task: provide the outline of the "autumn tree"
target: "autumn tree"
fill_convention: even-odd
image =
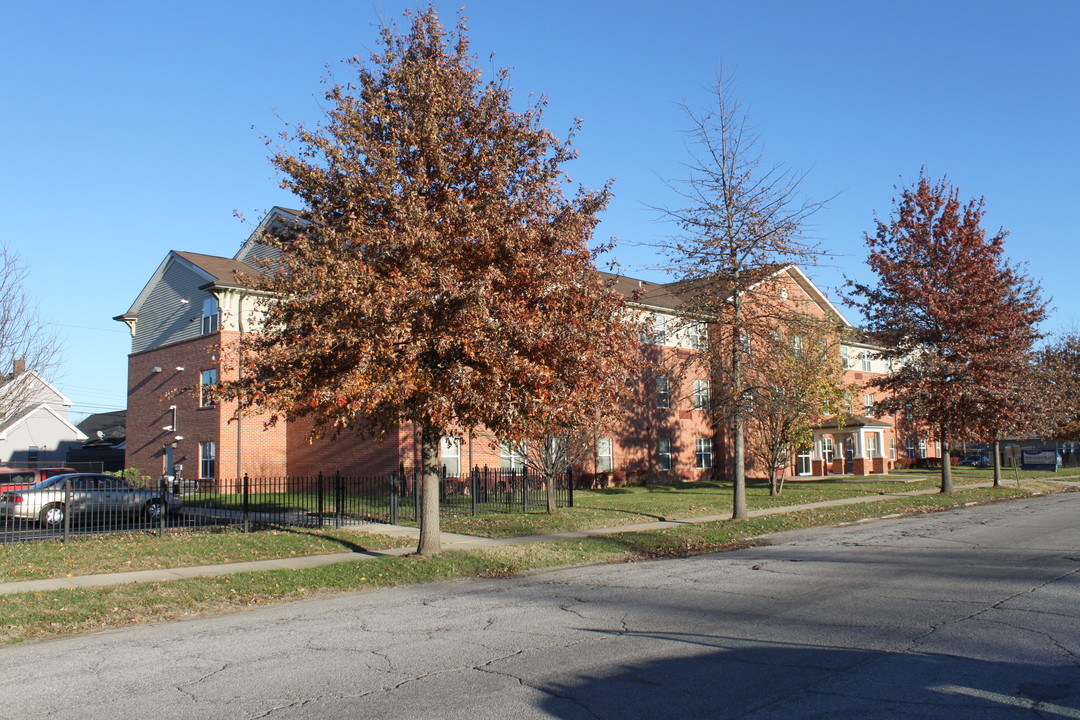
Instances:
[[[671,247],[672,269],[681,282],[685,310],[694,322],[707,321],[710,326],[709,342],[696,352],[697,359],[714,377],[714,405],[722,411],[733,441],[733,519],[746,519],[745,474],[746,455],[745,430],[752,397],[744,366],[744,349],[773,330],[777,321],[789,316],[791,308],[776,295],[776,286],[766,282],[787,262],[810,262],[817,254],[815,246],[807,241],[803,232],[805,220],[823,204],[800,199],[801,176],[765,162],[758,138],[746,129],[746,116],[733,98],[733,81],[720,77],[713,88],[715,107],[702,113],[688,108],[690,151],[686,178],[672,186],[681,198],[678,204],[660,210],[680,231]]]
[[[1036,386],[1032,388],[1035,401],[1048,421],[1045,435],[1064,441],[1075,442],[1080,439],[1080,330],[1071,330],[1057,336],[1037,354]]]
[[[996,424],[1011,412],[1009,380],[1019,369],[1016,364],[1038,336],[1037,325],[1046,313],[1038,285],[1004,257],[1004,229],[991,236],[982,228],[984,200],[961,201],[958,189],[945,180],[933,182],[923,172],[914,186],[900,188],[894,212],[888,221],[878,220],[875,234],[866,234],[869,267],[876,277],[873,283],[850,282],[850,300],[864,313],[868,328],[880,341],[893,370],[871,383],[887,393],[877,406],[884,412],[904,415],[906,422],[935,430],[943,450],[941,492],[952,492],[949,442],[962,435],[976,435]]]
[[[32,370],[44,377],[51,375],[58,367],[61,357],[61,345],[56,335],[40,319],[26,287],[28,268],[16,252],[4,245],[0,245],[0,424],[4,423],[37,401],[38,384],[30,380],[24,371]]]
[[[599,277],[588,242],[610,192],[581,190],[565,198],[563,165],[575,156],[570,137],[562,141],[542,127],[543,100],[518,113],[512,107],[506,69],[485,82],[469,49],[464,19],[448,33],[431,7],[410,17],[409,30],[382,29],[380,48],[368,58],[346,61],[355,78],[346,84],[327,79],[326,119],[315,128],[293,127],[271,161],[304,208],[297,223],[273,226],[262,241],[280,254],[279,268],[257,287],[273,300],[265,303],[262,330],[244,337],[241,379],[224,389],[242,404],[288,419],[310,416],[319,434],[351,429],[380,438],[404,422],[421,427],[422,514],[419,555],[440,552],[438,493],[440,437],[481,427],[510,443],[545,433],[545,428],[608,402],[601,390],[620,376],[635,339],[623,320],[621,300]]]
[[[842,364],[839,357],[840,329],[826,323],[807,319],[774,331],[762,342],[753,362],[748,367],[747,379],[752,388],[752,410],[748,423],[748,445],[751,457],[768,473],[770,495],[780,495],[784,474],[795,452],[814,443],[814,422],[828,416],[836,416],[841,422],[848,409],[844,404],[845,392]]]

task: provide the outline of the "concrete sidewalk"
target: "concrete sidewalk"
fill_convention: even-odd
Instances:
[[[186,578],[223,575],[264,570],[289,569],[293,570],[339,563],[361,561],[382,556],[401,556],[411,554],[415,549],[407,547],[376,551],[348,552],[211,565],[197,566],[0,583],[0,595],[136,583],[167,581]],[[730,519],[730,513],[668,521],[660,521],[556,533],[495,539],[442,532],[443,549],[471,549],[519,545],[539,542],[662,529]],[[937,488],[849,498],[754,510],[747,512],[751,518],[811,509],[859,504],[869,504],[896,497],[938,494]],[[383,525],[371,525],[363,528],[373,533],[419,538],[418,528]],[[957,490],[992,486],[991,482],[957,486]],[[1080,488],[1080,482],[1053,480],[1062,484]]]

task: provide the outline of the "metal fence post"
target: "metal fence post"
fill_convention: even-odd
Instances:
[[[166,530],[165,530],[167,510],[168,505],[166,496],[167,488],[167,483],[163,474],[159,479],[159,489],[161,509],[159,520],[159,537],[164,537]]]
[[[324,523],[324,477],[322,472],[320,471],[317,477],[317,523],[319,528],[322,528]]]
[[[421,492],[420,483],[420,478],[417,471],[414,469],[413,474],[413,481],[414,521],[419,522],[420,518]]]
[[[522,483],[522,510],[526,515],[528,512],[528,500],[529,488],[528,484],[529,478],[529,473],[527,468],[523,468],[521,473]]]
[[[574,487],[572,471],[569,467],[566,471],[566,476],[568,492],[568,507],[574,507]]]
[[[67,543],[70,539],[71,497],[70,478],[65,484],[63,513],[63,542]]]
[[[390,523],[393,525],[399,525],[399,493],[398,476],[395,472],[390,474]]]
[[[246,533],[250,531],[249,514],[249,476],[245,473],[242,480],[242,507],[243,531]]]
[[[334,489],[335,513],[335,527],[339,529],[342,525],[343,517],[342,513],[343,491],[340,470],[335,472]]]
[[[474,516],[478,514],[479,475],[478,469],[474,467],[470,472],[471,513]]]

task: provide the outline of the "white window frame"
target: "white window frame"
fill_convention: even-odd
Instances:
[[[202,335],[215,333],[219,330],[220,324],[220,308],[216,297],[212,296],[203,300],[202,321]]]
[[[660,471],[670,471],[673,469],[672,454],[672,442],[670,438],[659,438],[657,442],[657,466]]]
[[[596,472],[600,473],[613,472],[614,468],[613,455],[613,440],[610,438],[598,438],[596,450]]]
[[[212,407],[216,404],[208,397],[205,389],[215,387],[218,383],[218,371],[215,367],[200,371],[200,378],[198,402],[200,408]]]
[[[862,371],[868,372],[872,372],[872,360],[870,351],[866,350],[862,350],[860,354],[861,366]]]
[[[500,469],[519,471],[525,469],[527,456],[526,447],[522,444],[511,446],[509,442],[505,441],[500,441]]]
[[[706,410],[709,406],[711,386],[709,380],[705,379],[697,379],[693,381],[693,400],[694,408],[700,410]]]
[[[670,408],[671,404],[670,382],[668,377],[664,375],[658,375],[656,378],[656,397],[657,407],[663,409]]]
[[[199,479],[216,479],[216,443],[213,441],[204,441],[199,443]]]
[[[864,414],[868,416],[873,416],[874,414],[875,395],[867,393],[868,394],[864,394],[864,401],[863,406]]]
[[[707,348],[708,342],[708,329],[706,324],[702,322],[694,322],[690,324],[688,331],[688,338],[691,349],[702,350]]]
[[[462,438],[454,436],[442,436],[440,439],[440,462],[444,475],[448,477],[460,477],[461,473],[461,450]]]
[[[695,455],[696,467],[699,469],[711,469],[713,457],[713,445],[712,438],[695,438]]]

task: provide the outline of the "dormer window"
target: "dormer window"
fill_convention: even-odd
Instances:
[[[217,332],[219,328],[220,311],[216,297],[211,297],[204,300],[203,304],[202,323],[202,334],[209,334]]]

